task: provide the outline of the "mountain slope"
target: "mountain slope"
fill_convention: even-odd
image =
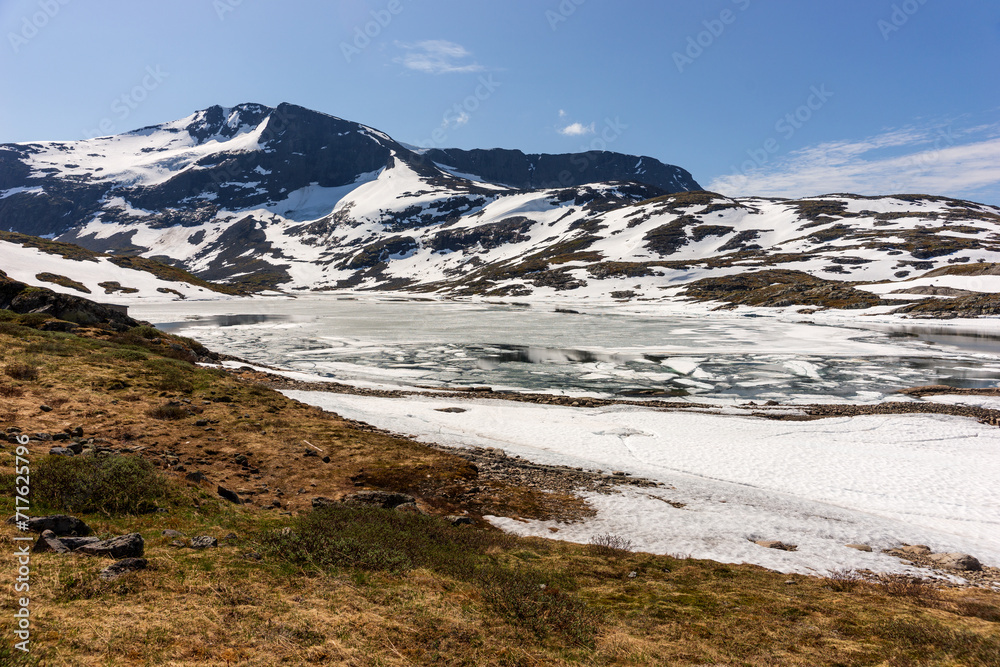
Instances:
[[[754,198],[733,199],[700,190],[686,171],[645,158],[607,153],[536,157],[515,151],[411,150],[378,130],[288,104],[272,108],[247,103],[227,110],[216,106],[175,122],[88,141],[15,144],[0,147],[0,227],[77,244],[95,251],[160,259],[205,279],[292,290],[357,288],[458,294],[659,299],[676,296],[695,281],[774,269],[805,274],[822,282],[881,283],[864,288],[881,299],[897,289],[917,289],[893,301],[950,297],[938,288],[999,291],[993,276],[945,275],[897,287],[893,281],[911,280],[931,271],[954,273],[961,265],[1000,263],[1000,208],[924,195],[865,197],[842,194],[794,200]],[[564,166],[573,185],[537,188]],[[723,282],[705,283],[703,294],[717,294]]]

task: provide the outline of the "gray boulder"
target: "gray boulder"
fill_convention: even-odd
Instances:
[[[217,492],[219,496],[226,500],[236,504],[242,504],[242,499],[234,492],[221,486],[217,486]]]
[[[100,579],[106,581],[117,578],[129,573],[141,570],[146,568],[148,564],[147,560],[143,558],[126,558],[116,562],[103,569],[99,576]]]
[[[72,551],[75,551],[84,545],[96,543],[102,541],[96,537],[62,537],[58,540]]]
[[[329,498],[321,497],[314,497],[311,501],[312,509],[320,509],[332,507],[338,504]]]
[[[943,553],[933,554],[929,556],[929,560],[939,567],[962,571],[982,571],[982,564],[974,557],[968,554],[953,552],[950,553]]]
[[[31,550],[36,553],[52,552],[57,553],[68,553],[72,550],[64,544],[51,530],[44,530],[41,535]]]
[[[135,533],[116,537],[82,546],[78,549],[79,553],[97,556],[109,556],[117,559],[142,557],[144,550],[144,541],[141,534]]]
[[[91,534],[91,529],[81,520],[75,517],[64,515],[49,515],[51,516],[29,518],[28,523],[28,527],[30,531],[41,533],[47,530],[51,530],[57,536],[85,536]]]
[[[218,547],[218,542],[216,538],[211,536],[198,536],[190,539],[190,547],[193,549],[201,549]]]

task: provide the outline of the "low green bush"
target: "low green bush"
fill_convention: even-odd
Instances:
[[[164,477],[151,463],[139,457],[117,456],[48,456],[33,464],[31,479],[31,494],[34,506],[43,506],[54,510],[79,513],[138,514],[150,512],[169,498],[169,487]]]

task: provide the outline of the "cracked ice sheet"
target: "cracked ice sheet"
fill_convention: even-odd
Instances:
[[[550,527],[558,528],[557,538],[581,542],[606,532],[629,537],[640,550],[762,565],[779,571],[811,573],[847,568],[910,572],[897,558],[845,548],[847,543],[865,543],[881,550],[904,542],[926,544],[936,551],[968,551],[988,565],[1000,565],[1000,432],[967,419],[938,415],[869,416],[801,422],[778,422],[747,417],[656,411],[628,406],[594,409],[542,406],[497,400],[390,399],[286,390],[288,397],[427,442],[458,447],[490,445],[539,463],[626,471],[667,485],[657,489],[628,488],[616,495],[583,494],[599,512],[596,517],[577,524],[490,518],[497,526],[519,534],[551,537]],[[799,545],[795,553],[765,549],[748,541],[760,539],[777,539]],[[469,411],[458,414],[436,411],[459,403]],[[664,501],[686,503],[680,510]]]

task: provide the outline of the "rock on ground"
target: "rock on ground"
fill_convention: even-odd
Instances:
[[[135,533],[116,537],[82,546],[77,550],[81,553],[98,556],[109,556],[119,559],[133,557],[137,558],[142,556],[144,552],[144,541],[141,534]]]
[[[47,530],[51,530],[57,536],[85,536],[90,534],[91,530],[84,521],[75,517],[64,515],[51,515],[42,517],[33,517],[28,519],[28,527],[30,531],[41,533]]]
[[[31,550],[36,553],[52,552],[57,553],[68,553],[72,550],[64,544],[56,535],[52,530],[44,530],[41,535]]]
[[[100,579],[106,581],[114,579],[129,573],[141,570],[146,568],[148,564],[147,560],[143,558],[126,558],[115,563],[105,568],[99,575]]]

